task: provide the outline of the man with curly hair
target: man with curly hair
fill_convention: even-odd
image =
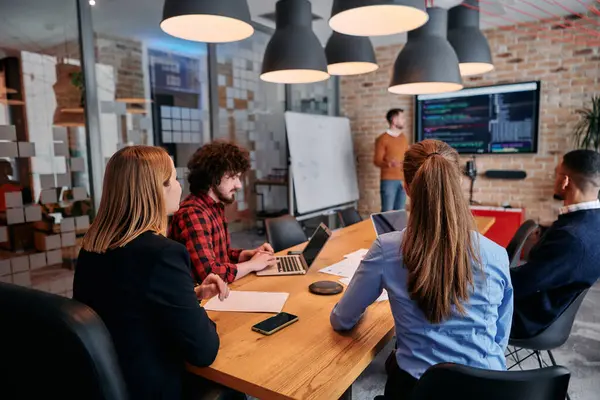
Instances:
[[[225,206],[235,201],[235,193],[242,188],[241,178],[250,168],[249,154],[247,150],[228,142],[216,141],[199,148],[188,163],[188,179],[191,194],[183,200],[178,211],[174,215],[169,229],[171,238],[185,245],[189,253],[193,266],[195,279],[200,283],[211,273],[219,275],[225,282],[230,283],[252,272],[261,270],[276,263],[272,247],[267,243],[254,250],[231,249],[227,222],[225,216]]]

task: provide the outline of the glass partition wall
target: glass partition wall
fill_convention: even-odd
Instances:
[[[232,230],[254,228],[266,217],[287,212],[287,148],[284,119],[285,110],[336,115],[336,83],[333,79],[325,83],[287,87],[259,80],[264,50],[272,30],[258,25],[254,36],[240,42],[215,45],[179,40],[165,34],[159,29],[162,1],[144,2],[143,8],[138,0],[98,1],[92,6],[88,0],[21,0],[17,2],[2,1],[0,38],[0,280],[67,296],[71,295],[73,273],[82,238],[93,220],[94,208],[100,200],[104,170],[107,161],[120,147],[138,144],[163,146],[173,158],[186,196],[190,192],[185,178],[189,157],[202,145],[214,139],[232,140],[247,148],[251,155],[252,168],[234,205],[227,210]]]

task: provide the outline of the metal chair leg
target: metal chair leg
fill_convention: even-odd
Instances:
[[[549,349],[547,352],[551,360],[553,366],[556,366],[557,364],[553,355]]]
[[[540,352],[536,350],[535,353],[537,357],[540,369],[541,368],[543,368],[543,365],[541,357]]]

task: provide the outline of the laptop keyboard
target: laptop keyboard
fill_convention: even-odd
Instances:
[[[281,272],[285,272],[302,271],[303,269],[299,259],[296,257],[280,257],[282,258],[278,258],[278,271]]]

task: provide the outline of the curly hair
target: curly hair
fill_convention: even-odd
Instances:
[[[223,177],[227,175],[245,174],[250,168],[250,159],[248,150],[230,142],[222,141],[215,141],[199,148],[193,155],[188,163],[188,167],[189,173],[187,178],[190,185],[190,191],[195,194],[208,192],[213,187],[219,185]]]

